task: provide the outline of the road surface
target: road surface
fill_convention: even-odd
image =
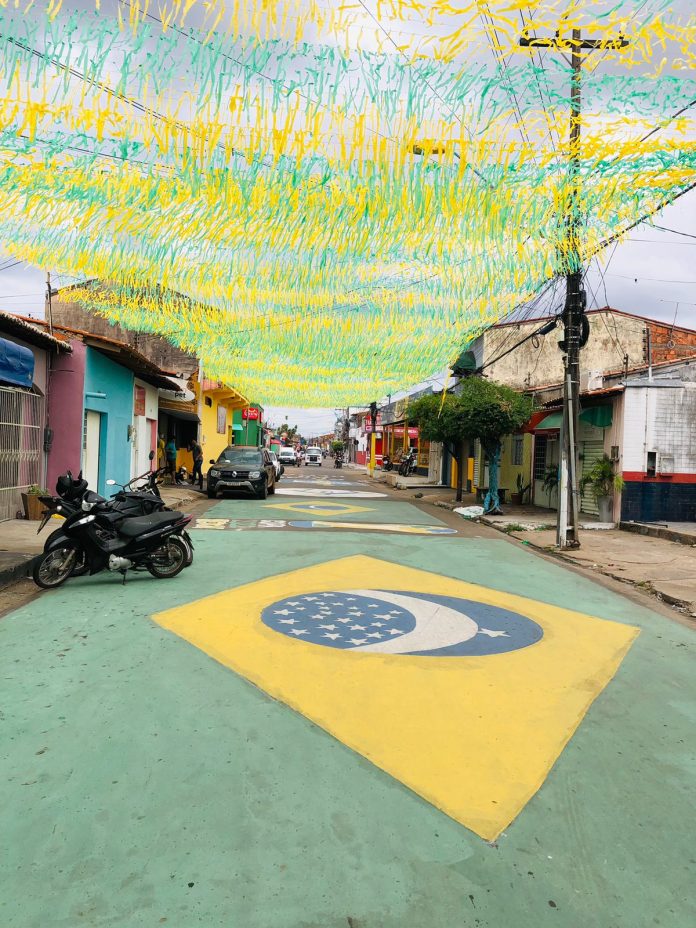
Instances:
[[[75,928],[80,925],[257,928],[691,928],[695,924],[693,831],[695,686],[692,631],[482,527],[374,485],[354,470],[289,471],[266,502],[233,498],[196,506],[194,565],[171,582],[145,575],[85,577],[39,597],[0,619],[1,704],[0,709],[0,924],[5,928]]]

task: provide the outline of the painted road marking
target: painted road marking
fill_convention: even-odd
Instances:
[[[264,608],[261,618],[268,627],[284,635],[299,637],[305,642],[357,653],[378,653],[446,657],[498,654],[531,646],[543,638],[543,630],[540,625],[523,615],[476,601],[443,596],[376,590],[348,590],[289,596]]]
[[[333,528],[340,529],[355,529],[363,531],[370,531],[395,532],[407,534],[430,535],[448,535],[457,534],[457,530],[444,526],[413,525],[394,523],[342,522],[324,520],[320,521],[291,521],[287,524],[293,527],[311,529]]]
[[[271,504],[266,508],[273,508],[303,514],[319,516],[322,515],[332,515],[339,516],[343,514],[362,512],[371,512],[376,511],[370,507],[353,505],[347,503],[335,502],[320,502],[316,503],[304,502],[297,502],[293,503]]]
[[[289,521],[282,519],[251,519],[205,518],[195,520],[190,527],[193,530],[234,530],[239,531],[249,529],[273,529],[289,527],[299,529],[350,529],[362,531],[375,531],[434,536],[439,535],[456,535],[458,530],[444,526],[412,525],[397,523],[390,524],[362,522],[338,522],[325,520],[317,521]]]
[[[361,498],[370,498],[387,497],[385,493],[327,488],[320,487],[316,488],[310,487],[302,487],[292,488],[278,487],[275,494],[282,495],[302,496],[315,497],[338,497]]]
[[[156,615],[155,620],[296,710],[486,840],[493,840],[521,811],[541,785],[590,706],[614,676],[639,629],[375,558],[356,556],[326,562],[234,588]],[[460,643],[474,639],[472,623],[488,632],[478,640],[492,645],[512,629],[500,620],[503,609],[539,627],[543,636],[507,653],[480,653],[445,657],[408,653],[374,653],[316,646],[301,635],[282,635],[262,622],[263,611],[288,598],[317,597],[315,611],[304,608],[308,622],[299,624],[287,606],[287,625],[309,634],[310,623],[338,626],[321,630],[333,636],[348,625],[356,640],[378,643],[387,639],[367,638],[367,627],[378,621],[386,627],[409,608],[401,596],[451,607],[461,615],[460,626],[451,614],[434,629],[441,642],[458,633]],[[348,606],[345,591],[355,590],[357,578],[380,589],[356,591],[356,598],[368,592],[365,609]],[[421,629],[427,644],[428,623],[436,621],[432,609]],[[462,613],[461,600],[472,603]],[[361,613],[375,613],[369,623]]]

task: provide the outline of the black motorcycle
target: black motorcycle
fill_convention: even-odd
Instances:
[[[411,449],[403,458],[399,466],[399,474],[402,476],[409,476],[415,471],[416,463],[416,453],[414,449]]]
[[[121,573],[125,579],[126,571],[146,569],[156,578],[172,578],[186,567],[189,554],[187,545],[180,536],[192,517],[175,512],[156,512],[146,516],[126,517],[110,508],[109,503],[98,502],[93,504],[88,512],[80,510],[69,517],[62,526],[47,539],[43,553],[34,565],[33,578],[37,585],[45,589],[56,588],[70,577],[78,563],[84,562],[84,573],[95,574],[106,569]]]
[[[334,468],[339,469],[341,469],[343,465],[343,456],[339,454],[336,454],[334,460]]]
[[[382,468],[383,471],[389,471],[393,470],[394,464],[389,455],[388,454],[383,455]]]
[[[56,513],[66,519],[78,512],[89,512],[96,503],[106,504],[113,512],[118,513],[124,518],[149,515],[155,512],[169,511],[161,497],[158,486],[159,479],[165,472],[165,468],[149,472],[134,478],[126,484],[109,500],[90,490],[81,473],[74,479],[70,471],[58,478],[56,486],[57,497],[39,497],[45,507],[43,517],[36,534],[41,532],[49,519]],[[186,567],[193,562],[193,544],[188,533],[184,530],[180,533],[188,551]],[[80,576],[88,571],[82,555],[72,572],[72,576]],[[59,527],[47,538],[47,544],[63,530]],[[146,482],[135,490],[133,486],[140,481]],[[106,485],[117,486],[115,481],[109,480]]]

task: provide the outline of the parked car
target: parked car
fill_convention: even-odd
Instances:
[[[297,466],[297,457],[294,448],[290,447],[280,447],[278,454],[278,458],[281,464],[285,466]]]
[[[209,498],[216,498],[219,493],[235,491],[251,493],[261,499],[265,499],[267,495],[275,493],[275,468],[269,453],[265,448],[246,446],[229,446],[222,451],[217,461],[211,459],[210,464],[212,465],[207,474],[207,493]]]
[[[312,464],[313,465],[322,466],[322,453],[320,448],[315,446],[311,446],[307,448],[305,460],[305,466]]]
[[[276,453],[272,451],[269,451],[269,456],[270,456],[274,466],[276,479],[276,483],[280,479],[284,471],[284,467],[280,462]]]

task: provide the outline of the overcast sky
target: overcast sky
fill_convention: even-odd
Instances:
[[[616,247],[611,246],[600,260],[592,263],[588,276],[588,308],[609,305],[621,310],[696,328],[696,190],[655,216],[653,222],[675,231],[662,231],[645,222]],[[75,280],[61,276],[61,268],[39,268],[14,263],[10,252],[3,249],[0,241],[0,309],[30,316],[43,317],[46,272],[51,271],[54,285],[59,287]],[[297,410],[267,409],[267,417],[279,424],[287,417],[291,425],[297,423],[306,436],[332,431],[335,420],[334,410]],[[673,0],[673,12],[689,11],[692,0]],[[65,6],[81,6],[81,0],[74,1]],[[637,9],[641,8],[641,0],[636,0]]]

